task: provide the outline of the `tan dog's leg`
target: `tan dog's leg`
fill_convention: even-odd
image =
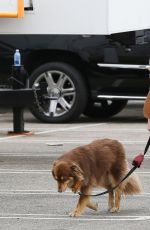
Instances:
[[[110,212],[114,212],[115,205],[114,198],[114,192],[112,191],[113,192],[109,192],[108,203],[109,210]]]
[[[116,212],[118,212],[120,208],[120,204],[121,194],[121,190],[120,189],[116,189],[114,192],[109,193],[109,211],[113,213]]]
[[[90,208],[96,211],[97,211],[98,205],[94,203],[93,204],[90,200],[90,197],[88,196],[81,195],[79,199],[78,203],[75,209],[71,214],[70,212],[70,216],[74,217],[72,216],[76,217],[81,215],[86,207]]]
[[[73,186],[71,189],[72,189],[72,192],[76,193],[79,189],[80,191],[81,183],[83,181],[79,181],[74,185]]]
[[[87,196],[81,195],[79,199],[78,203],[76,207],[72,213],[70,213],[70,216],[75,217],[80,216],[83,212],[88,203],[89,199],[89,197]]]
[[[122,191],[118,188],[117,190],[116,188],[115,195],[115,204],[116,212],[118,212],[120,208],[121,192]]]

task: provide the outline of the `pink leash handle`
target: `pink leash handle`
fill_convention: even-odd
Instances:
[[[139,168],[141,165],[144,159],[144,155],[142,154],[138,154],[140,155],[137,155],[134,159],[132,163],[132,165]]]

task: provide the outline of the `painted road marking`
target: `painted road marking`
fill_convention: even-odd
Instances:
[[[86,144],[91,142],[95,139],[101,138],[96,136],[95,138],[92,137],[88,139],[80,140],[77,139],[73,140],[66,140],[62,138],[59,140],[60,139],[50,141],[49,139],[38,139],[34,140],[25,138],[23,139],[19,139],[19,140],[16,138],[20,138],[24,136],[23,135],[21,136],[6,137],[0,138],[0,142],[7,143],[12,143],[14,144],[19,143],[23,144],[30,143],[45,144],[50,147],[61,147],[65,144]],[[134,145],[132,144],[140,145],[144,145],[146,144],[146,140],[127,140],[123,140],[116,138],[112,138],[114,139],[118,139],[118,141],[125,145]],[[106,138],[107,137],[102,137],[102,138]],[[110,138],[109,135],[108,138]],[[16,139],[14,139],[15,137]]]
[[[120,132],[124,131],[131,132],[144,132],[145,134],[145,131],[148,131],[144,128],[135,128],[131,129],[125,128],[122,126],[120,130],[120,126],[119,124],[119,128],[116,123],[115,124],[103,122],[104,123],[88,124],[91,126],[99,124],[101,124],[99,125],[103,124],[108,126],[104,128],[104,127],[100,130],[104,131],[108,131],[106,130],[110,129],[110,124],[111,126],[111,130],[114,131]],[[47,131],[51,130],[50,129],[46,127],[33,127],[29,126],[28,128],[27,126],[27,130],[31,128],[32,128],[32,131],[39,130],[38,132]],[[9,127],[1,127],[0,131],[1,130],[2,131],[7,131],[11,128]],[[117,126],[116,128],[113,128],[113,126]],[[60,128],[59,124],[58,127]],[[79,124],[80,123],[76,124],[79,125]],[[54,126],[52,123],[51,126],[53,125]],[[54,125],[57,126],[57,124]],[[86,127],[86,126],[87,125],[83,126]],[[126,124],[125,125],[126,127]]]
[[[115,216],[98,216],[97,218],[93,218],[89,215],[90,216],[86,216],[75,218],[69,217],[68,215],[64,215],[46,214],[1,214],[0,217],[0,219],[17,219],[34,220],[59,220],[80,221],[84,221],[88,222],[93,221],[140,221],[149,220],[150,218],[150,216]]]
[[[107,123],[95,123],[97,124],[81,125],[77,126],[77,125],[72,127],[60,128],[49,130],[40,131],[38,132],[34,132],[34,135],[39,135],[48,133],[61,132],[72,131],[77,129],[93,127],[101,126]],[[28,136],[23,134],[21,135],[18,136],[18,135],[3,137],[0,138],[0,142],[4,142],[2,141],[18,138],[22,137],[26,137]],[[122,131],[124,131],[133,132],[133,131],[137,133],[138,129],[132,130],[134,129],[117,129],[115,128],[114,130],[115,132],[118,131],[122,133]],[[101,129],[101,133],[103,131],[107,131],[107,129]],[[112,129],[111,130],[112,132]],[[141,129],[140,130],[141,132]],[[143,133],[143,130],[142,131]]]
[[[78,125],[71,127],[61,128],[49,130],[46,130],[38,132],[34,132],[34,135],[39,135],[49,133],[59,132],[63,132],[71,130],[75,130],[78,129],[91,127],[100,126],[105,123],[97,123],[97,124],[81,125],[78,126]],[[23,134],[21,135],[18,136],[18,135],[3,137],[0,138],[0,142],[4,141],[5,140],[17,138],[24,137],[22,136],[26,137],[25,136],[27,137],[27,135]]]
[[[51,172],[51,170],[21,170],[7,169],[3,169],[5,170],[0,169],[0,174],[50,174]]]
[[[8,174],[12,174],[10,173],[14,174],[18,174],[18,173],[22,174],[26,173],[30,173],[35,174],[33,173],[37,174],[35,173],[39,174],[37,173],[42,174],[48,174],[52,172],[51,168],[50,170],[44,170],[38,169],[34,170],[30,169],[32,170],[29,169],[23,170],[7,169],[0,169],[0,174],[6,174],[4,173]],[[150,171],[136,171],[137,174],[140,174],[146,176],[144,175],[149,175],[150,173]]]
[[[80,196],[77,194],[72,193],[74,192],[68,191],[70,190],[63,192],[65,193],[58,193],[56,189],[54,190],[0,190],[0,195],[49,195],[66,196]],[[142,193],[140,194],[132,195],[128,195],[128,197],[149,197],[150,195],[150,193]],[[97,194],[96,193],[104,191],[105,190],[95,190],[94,189],[93,194]],[[104,196],[108,196],[106,195],[108,194],[104,195]]]

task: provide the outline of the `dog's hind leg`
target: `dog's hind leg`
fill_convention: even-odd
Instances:
[[[115,204],[116,212],[119,212],[120,206],[121,195],[121,191],[118,187],[115,192]]]
[[[114,192],[112,191],[113,192],[109,192],[108,201],[108,209],[110,212],[114,212],[113,211],[115,207],[115,203]]]
[[[120,206],[121,195],[121,191],[118,187],[114,192],[110,192],[109,195],[109,210],[111,213],[118,212],[119,212]]]

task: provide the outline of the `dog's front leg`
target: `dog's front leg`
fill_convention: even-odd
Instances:
[[[80,197],[78,203],[76,207],[73,211],[73,212],[70,213],[70,216],[75,217],[80,216],[83,212],[86,206],[88,206],[89,202],[89,196],[80,195]]]
[[[98,203],[95,203],[90,200],[90,197],[89,200],[87,204],[87,207],[94,210],[95,211],[99,210],[98,209]]]
[[[72,192],[76,193],[79,189],[80,190],[81,185],[81,181],[79,181],[75,183],[72,187]]]

